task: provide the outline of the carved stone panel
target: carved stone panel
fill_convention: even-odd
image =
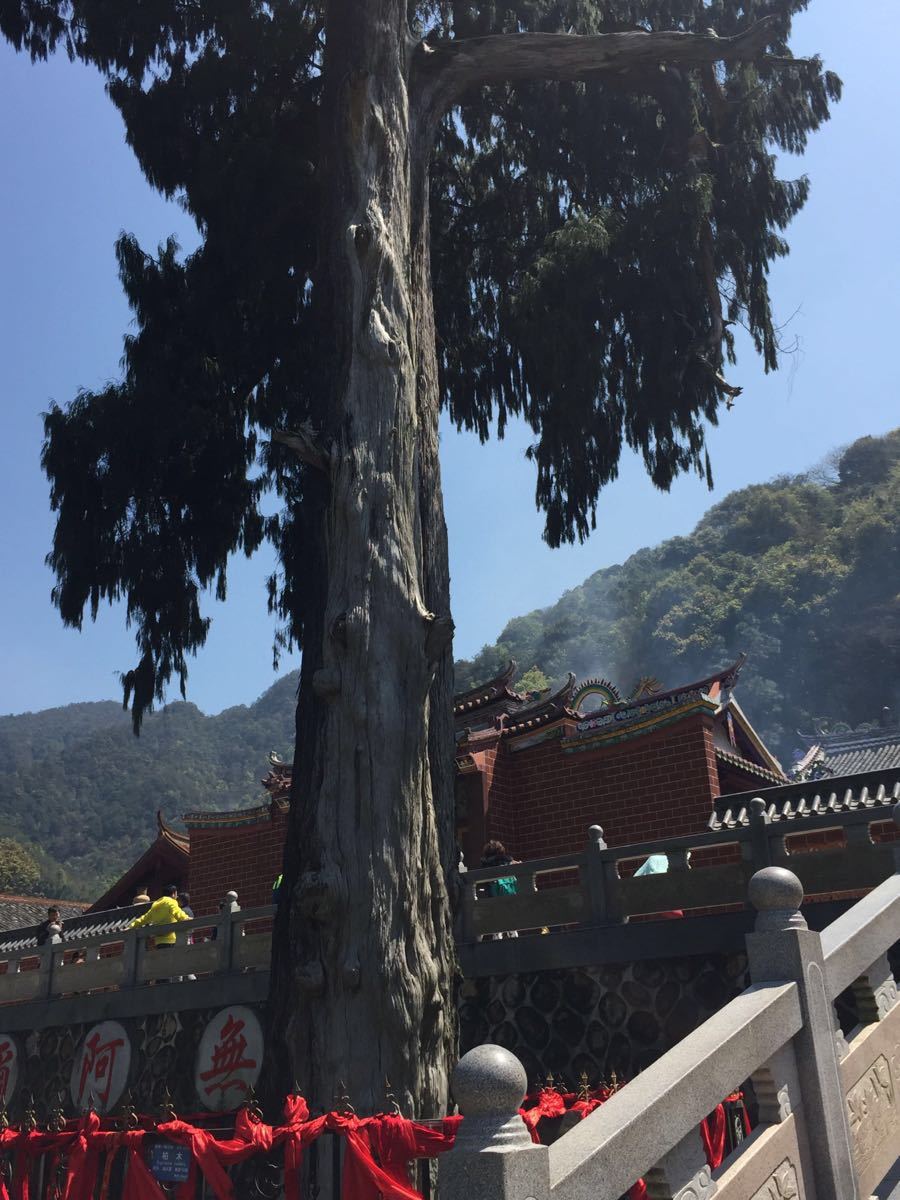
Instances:
[[[799,1200],[800,1193],[796,1169],[791,1160],[785,1157],[761,1188],[754,1193],[751,1200]]]
[[[855,1164],[858,1175],[864,1175],[880,1155],[885,1144],[900,1145],[900,1123],[898,1119],[897,1092],[899,1081],[897,1060],[892,1064],[887,1055],[882,1054],[875,1060],[847,1093],[846,1102]]]

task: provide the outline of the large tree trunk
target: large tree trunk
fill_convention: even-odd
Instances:
[[[309,569],[319,595],[305,629],[291,817],[285,861],[286,904],[279,915],[273,957],[271,1020],[280,1087],[295,1079],[312,1104],[330,1108],[341,1080],[361,1112],[383,1108],[384,1080],[388,1076],[405,1112],[430,1115],[446,1110],[448,1065],[455,1044],[454,961],[445,873],[452,856],[452,750],[447,553],[437,460],[437,382],[427,237],[427,162],[432,130],[420,126],[409,105],[409,39],[404,0],[334,0],[328,7],[325,75],[322,244],[316,295],[333,350],[333,371],[321,412],[321,440],[327,452],[327,471],[310,485],[306,512],[318,510],[318,551]]]

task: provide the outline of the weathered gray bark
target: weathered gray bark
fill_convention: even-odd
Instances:
[[[327,7],[324,69],[321,254],[316,296],[332,367],[315,425],[280,436],[310,467],[303,512],[310,557],[291,821],[285,858],[286,903],[279,914],[272,974],[270,1084],[276,1092],[296,1081],[313,1105],[329,1108],[342,1080],[361,1112],[381,1108],[386,1075],[406,1112],[430,1116],[446,1110],[448,1070],[455,1043],[454,964],[447,886],[454,873],[449,574],[438,465],[438,388],[428,242],[428,161],[436,123],[465,88],[503,78],[576,78],[666,61],[701,62],[756,55],[765,39],[764,29],[733,39],[677,34],[487,38],[426,48],[407,31],[405,0],[331,0]]]
[[[436,812],[452,811],[452,743],[448,741],[451,681],[448,568],[437,459],[437,386],[427,240],[427,163],[430,131],[417,123],[409,101],[411,40],[403,0],[335,0],[327,9],[324,114],[324,211],[319,300],[326,299],[335,373],[317,437],[327,456],[320,497],[322,623],[306,632],[287,879],[291,892],[288,942],[276,963],[272,1000],[297,1080],[312,1102],[329,1107],[341,1079],[362,1112],[381,1108],[386,1075],[407,1113],[445,1112],[448,1064],[456,1035],[452,996],[454,958]],[[440,716],[432,722],[429,695],[433,687]],[[444,815],[444,847],[451,820]]]

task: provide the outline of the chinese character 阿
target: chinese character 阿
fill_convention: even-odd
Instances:
[[[10,1064],[14,1057],[12,1048],[9,1041],[4,1040],[0,1045],[0,1104],[5,1105],[9,1098],[8,1094],[10,1082]]]
[[[213,1048],[210,1069],[200,1073],[200,1079],[209,1085],[204,1089],[207,1096],[218,1090],[223,1095],[229,1088],[235,1088],[244,1093],[248,1092],[248,1084],[240,1078],[233,1077],[236,1072],[246,1069],[254,1069],[257,1065],[256,1060],[244,1056],[247,1049],[247,1042],[242,1032],[245,1024],[243,1020],[235,1020],[230,1014],[220,1030],[219,1040]]]
[[[108,1104],[112,1085],[113,1071],[117,1052],[124,1044],[124,1040],[120,1038],[101,1043],[101,1034],[97,1030],[85,1041],[77,1101],[80,1106],[87,1094],[92,1094],[99,1104],[104,1107]]]

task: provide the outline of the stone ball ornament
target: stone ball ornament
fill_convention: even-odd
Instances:
[[[774,930],[782,928],[806,928],[806,923],[799,910],[804,898],[803,884],[794,873],[782,867],[772,866],[756,872],[750,880],[748,891],[749,900],[758,913],[756,930]]]
[[[512,1115],[517,1113],[527,1090],[527,1078],[526,1071],[517,1057],[503,1047],[493,1044],[483,1044],[472,1049],[462,1057],[452,1074],[451,1089],[461,1113],[467,1118],[491,1115]]]

